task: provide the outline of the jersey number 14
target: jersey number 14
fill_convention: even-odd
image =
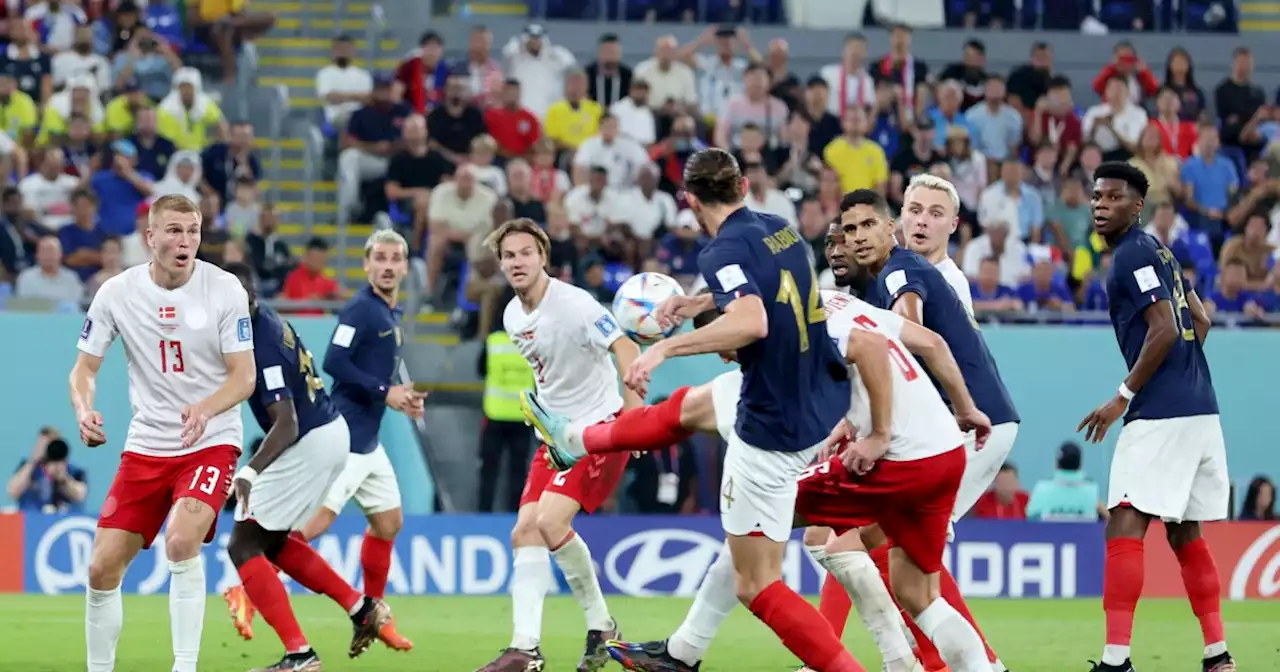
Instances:
[[[788,270],[782,270],[779,285],[779,290],[776,298],[777,302],[787,304],[791,307],[796,321],[799,335],[800,351],[805,352],[810,348],[808,329],[810,325],[821,323],[825,320],[825,313],[822,307],[818,287],[818,281],[816,275],[811,270],[811,279],[807,302],[802,296],[793,274]]]

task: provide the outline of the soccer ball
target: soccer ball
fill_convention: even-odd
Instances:
[[[613,313],[623,331],[631,338],[641,345],[650,345],[670,335],[678,329],[678,325],[672,325],[664,330],[652,315],[661,303],[673,295],[685,295],[679,283],[667,275],[651,272],[643,272],[631,277],[623,283],[616,293],[613,305]]]

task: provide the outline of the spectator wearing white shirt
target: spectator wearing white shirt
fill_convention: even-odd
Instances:
[[[828,98],[828,113],[842,118],[845,109],[851,105],[866,107],[875,103],[875,81],[866,68],[867,48],[865,37],[857,33],[852,33],[845,38],[841,62],[822,67],[818,75],[827,83],[828,89],[832,92]]]
[[[609,112],[602,116],[599,122],[599,133],[585,140],[574,154],[573,162],[574,184],[581,184],[588,179],[588,172],[595,167],[604,167],[608,172],[608,186],[618,189],[628,188],[635,182],[635,174],[639,167],[650,162],[648,154],[642,145],[629,137],[621,135],[619,120]]]
[[[631,230],[645,249],[641,250],[642,256],[648,256],[652,249],[652,241],[673,225],[678,209],[675,199],[669,194],[658,189],[660,174],[659,168],[650,162],[638,168],[636,179],[636,185],[625,192],[626,199],[624,211]]]
[[[1005,222],[1011,225],[1016,236],[1024,240],[1039,241],[1040,230],[1043,226],[1045,217],[1044,203],[1039,191],[1022,181],[1023,167],[1017,158],[1006,160],[1000,167],[1000,180],[986,187],[980,196],[977,217],[979,225],[985,228],[989,222]]]
[[[51,59],[51,72],[54,88],[63,87],[70,77],[80,74],[90,74],[96,79],[99,91],[109,91],[112,87],[112,72],[111,63],[104,57],[93,51],[93,29],[86,25],[82,25],[75,28],[72,49],[55,54]]]
[[[743,203],[752,211],[775,215],[784,219],[794,228],[799,229],[799,222],[794,202],[781,191],[775,187],[762,162],[749,162],[743,166],[749,189]]]
[[[739,28],[710,26],[693,42],[680,48],[680,58],[696,68],[698,76],[699,98],[702,112],[716,116],[722,115],[729,99],[743,91],[743,77],[749,64],[761,62],[761,56],[752,46],[745,29]],[[740,43],[749,55],[750,61],[735,55],[735,43]],[[697,53],[701,47],[714,44],[715,55]]]
[[[650,86],[643,78],[634,77],[631,82],[630,90],[627,96],[616,102],[609,108],[609,113],[617,119],[621,134],[646,147],[656,142],[656,124],[653,112],[649,107]]]
[[[625,220],[625,208],[626,201],[618,191],[608,186],[608,170],[602,166],[591,167],[587,181],[571,189],[565,196],[564,205],[570,224],[577,227],[583,236],[596,242],[603,237],[609,226]]]
[[[427,238],[427,286],[430,299],[437,299],[444,286],[438,280],[451,251],[462,251],[469,261],[477,261],[489,255],[482,242],[494,226],[494,208],[500,201],[494,192],[478,182],[471,166],[465,164],[457,169],[453,180],[440,185],[431,191],[428,213],[430,234]]]
[[[32,211],[39,222],[53,232],[72,221],[71,194],[79,185],[79,179],[65,173],[65,157],[61,149],[55,146],[46,149],[38,171],[22,179],[18,184],[18,188],[28,209]]]
[[[355,47],[353,39],[349,35],[342,34],[335,37],[332,44],[332,52],[333,62],[320,69],[316,74],[315,83],[317,94],[324,103],[324,118],[336,129],[344,129],[351,114],[368,100],[373,90],[373,79],[370,73],[353,62]]]
[[[55,51],[64,51],[70,49],[75,39],[75,32],[78,27],[88,24],[88,19],[83,9],[73,2],[64,0],[55,2],[41,1],[30,6],[23,15],[23,19],[28,23],[40,25],[44,45]],[[10,6],[17,4],[11,2]]]
[[[694,69],[679,58],[678,43],[674,36],[665,35],[655,39],[654,56],[639,63],[633,70],[634,78],[642,80],[649,84],[648,106],[653,110],[670,115],[695,109],[698,104],[697,78]]]
[[[1148,114],[1130,99],[1128,81],[1117,74],[1107,81],[1104,101],[1088,109],[1082,120],[1082,131],[1085,142],[1095,143],[1101,150],[1105,161],[1125,161],[1133,155],[1142,132],[1148,124]]]
[[[83,284],[76,273],[62,265],[63,256],[61,242],[57,236],[50,235],[41,238],[37,244],[35,265],[22,271],[18,276],[15,285],[15,293],[18,298],[41,300],[59,303],[67,302],[79,304],[83,295]]]
[[[518,80],[521,86],[522,106],[534,113],[540,120],[544,119],[548,108],[559,99],[564,87],[564,75],[577,64],[574,56],[564,47],[552,44],[546,37],[546,32],[541,24],[529,24],[521,35],[512,38],[504,47],[502,52],[508,75]]]
[[[1002,219],[984,224],[985,233],[971,240],[962,252],[961,269],[966,277],[975,282],[980,276],[982,260],[995,257],[999,263],[999,284],[1011,287],[1017,287],[1029,276],[1031,269],[1028,259],[1028,249],[1021,239],[1010,233],[1011,225]]]

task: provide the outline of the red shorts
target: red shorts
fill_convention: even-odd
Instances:
[[[98,523],[100,528],[119,529],[143,535],[144,547],[148,549],[164,524],[173,506],[179,499],[189,497],[206,503],[216,512],[220,512],[231,490],[233,475],[240,456],[240,449],[230,445],[216,445],[185,455],[174,457],[160,457],[128,452],[122,454],[120,465],[102,507]],[[216,516],[205,537],[205,544],[213,540],[216,531]]]
[[[570,470],[558,473],[546,458],[546,445],[540,445],[533,458],[519,504],[521,506],[538,501],[544,491],[563,495],[575,501],[588,513],[594,512],[614,491],[624,475],[630,454],[626,452],[588,455]]]
[[[807,525],[831,527],[838,533],[876,523],[926,574],[941,571],[949,524],[966,461],[965,448],[958,448],[932,457],[911,461],[880,460],[868,474],[860,476],[850,474],[837,457],[811,467],[800,478],[795,512]]]

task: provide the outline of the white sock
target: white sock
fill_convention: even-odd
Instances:
[[[571,533],[570,539],[553,552],[556,563],[562,571],[574,597],[579,603],[585,613],[588,630],[606,632],[614,629],[615,625],[604,599],[591,556],[589,548],[579,535]]]
[[[1001,660],[997,658],[997,660],[993,663],[991,665],[992,672],[1008,672],[1008,668],[1005,666]]]
[[[529,651],[538,648],[540,637],[544,600],[550,589],[552,580],[549,551],[538,545],[514,548],[513,571],[511,581],[511,589],[513,612],[513,629],[512,648]]]
[[[815,546],[806,546],[805,549],[815,561],[821,565],[823,564],[827,556],[824,545],[819,545]]]
[[[699,588],[693,604],[684,621],[668,640],[668,654],[690,666],[697,664],[702,659],[721,625],[738,604],[732,558],[726,544],[714,563],[710,567]]]
[[[567,440],[564,445],[559,447],[572,455],[580,457],[587,455],[584,436],[585,429],[591,424],[578,421],[569,424],[565,433]]]
[[[1207,645],[1204,649],[1203,658],[1208,659],[1221,655],[1227,652],[1227,646],[1225,640]]]
[[[911,670],[910,664],[915,661],[911,648],[904,634],[905,624],[884,583],[875,564],[865,551],[852,551],[827,555],[822,564],[839,582],[849,594],[853,603],[867,630],[871,633],[881,653],[887,669],[894,672],[899,669]]]
[[[1121,665],[1130,658],[1130,646],[1113,645],[1109,644],[1104,647],[1102,659],[1103,663],[1109,665]]]
[[[85,623],[88,672],[113,672],[116,650],[123,623],[123,608],[120,587],[111,590],[104,591],[88,588],[86,594],[86,619]]]
[[[935,645],[945,663],[955,672],[985,672],[991,669],[981,638],[969,623],[953,608],[939,597],[923,611],[915,620],[918,627]]]
[[[171,574],[169,593],[172,644],[174,655],[173,672],[196,672],[200,648],[206,600],[206,582],[202,555],[198,555],[190,559],[168,563]]]

